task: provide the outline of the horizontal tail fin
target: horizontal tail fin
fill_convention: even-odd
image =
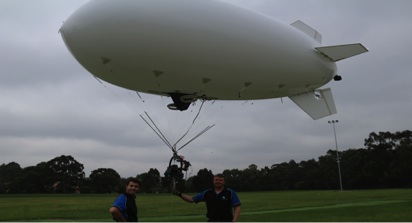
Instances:
[[[334,62],[348,58],[354,56],[367,52],[368,52],[368,49],[363,46],[362,44],[358,43],[354,44],[338,45],[333,46],[329,46],[315,47],[315,49]]]
[[[326,89],[318,90],[311,92],[290,96],[289,98],[303,110],[311,117],[315,120],[337,113],[337,112],[330,87]]]

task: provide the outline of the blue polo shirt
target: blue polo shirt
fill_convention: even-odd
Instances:
[[[240,199],[237,194],[234,190],[228,188],[224,188],[224,190],[217,195],[214,189],[209,189],[202,192],[192,197],[195,203],[198,203],[203,201],[206,203],[207,211],[207,215],[206,215],[209,219],[209,221],[233,221],[233,207],[241,205]]]
[[[138,221],[137,212],[137,208],[135,200],[135,196],[133,195],[128,194],[124,193],[117,197],[112,206],[118,208],[122,214],[125,219],[129,222],[136,222]]]

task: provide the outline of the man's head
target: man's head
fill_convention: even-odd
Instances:
[[[215,188],[218,189],[222,189],[224,187],[225,181],[225,176],[222,174],[217,174],[213,176],[215,177],[214,178],[213,183]]]
[[[133,177],[129,178],[128,178],[126,182],[126,187],[125,192],[129,194],[135,195],[139,189],[140,185],[140,181],[136,178],[131,178]]]

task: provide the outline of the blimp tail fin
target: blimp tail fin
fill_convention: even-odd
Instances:
[[[319,32],[303,22],[299,20],[298,20],[293,23],[290,25],[301,31],[307,35],[311,37],[320,43],[322,43],[322,36]]]
[[[329,46],[315,47],[315,49],[334,62],[348,58],[354,56],[367,52],[368,52],[368,49],[363,46],[363,45],[359,43],[354,43],[356,44],[337,45],[333,46]]]
[[[327,88],[328,89],[317,90],[312,92],[304,93],[288,97],[292,100],[292,101],[308,114],[312,119],[316,120],[337,113],[337,112],[332,94],[331,89]]]

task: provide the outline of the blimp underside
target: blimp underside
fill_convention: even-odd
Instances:
[[[175,104],[182,96],[188,100],[183,104],[187,106],[194,99],[242,100],[261,99],[294,96],[317,89],[330,81],[336,73],[336,64],[319,50],[314,50],[321,45],[293,27],[283,25],[264,15],[219,1],[201,1],[181,0],[168,4],[158,0],[124,1],[123,2],[100,0],[89,2],[79,9],[65,22],[60,31],[67,46],[75,58],[91,73],[97,77],[113,84],[140,92],[171,96]]]

